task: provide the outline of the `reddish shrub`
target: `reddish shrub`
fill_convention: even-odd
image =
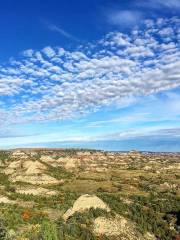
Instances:
[[[23,215],[21,215],[23,220],[26,221],[28,221],[30,219],[31,215],[29,210],[25,210],[22,214]]]

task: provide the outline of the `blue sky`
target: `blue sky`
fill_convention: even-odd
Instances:
[[[26,1],[20,0],[16,1],[8,0],[0,3],[0,135],[0,148],[24,146],[45,146],[88,147],[118,150],[128,150],[135,148],[140,150],[175,151],[180,151],[180,1],[176,0],[134,0],[121,1],[92,0],[80,1],[66,0]]]

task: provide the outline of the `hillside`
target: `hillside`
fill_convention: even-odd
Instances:
[[[131,240],[152,240],[159,239],[166,240],[179,239],[180,221],[180,154],[176,153],[141,153],[137,151],[133,151],[125,153],[82,150],[46,149],[18,149],[9,151],[0,151],[0,239],[25,240],[93,240],[97,239],[106,240],[114,240],[118,239]]]

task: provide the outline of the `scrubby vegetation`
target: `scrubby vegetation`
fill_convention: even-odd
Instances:
[[[0,162],[4,162],[9,160],[10,156],[10,155],[9,151],[0,151]]]
[[[0,219],[0,240],[2,240],[7,239],[7,235],[8,233],[4,222],[3,219]]]
[[[0,240],[93,240],[112,240],[121,239],[121,236],[114,236],[103,234],[95,234],[94,229],[94,223],[96,219],[100,217],[112,220],[121,216],[135,228],[141,239],[147,240],[145,237],[146,233],[151,234],[154,239],[168,240],[177,239],[180,229],[179,223],[180,203],[180,177],[179,173],[180,155],[176,154],[141,154],[137,152],[127,153],[113,153],[83,150],[36,150],[33,149],[24,151],[0,151]],[[71,209],[75,201],[83,194],[95,195],[105,203],[109,207],[110,211],[99,208],[91,208],[81,211],[76,211],[66,221],[63,217],[67,210]],[[28,182],[27,180],[35,176],[35,182]],[[42,176],[47,180],[46,184],[42,183]],[[40,191],[38,194],[38,189],[44,189],[47,194]],[[136,240],[136,237],[132,235],[129,239]],[[37,160],[40,164],[32,165]],[[33,193],[33,189],[37,189],[36,194]],[[38,179],[41,180],[41,184],[38,184]],[[30,193],[25,192],[28,188]],[[31,164],[33,169],[30,172]],[[60,182],[53,182],[54,179]],[[45,162],[45,157],[49,157]],[[17,178],[17,182],[13,180]]]

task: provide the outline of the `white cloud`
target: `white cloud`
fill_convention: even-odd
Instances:
[[[134,7],[138,7],[139,11],[142,11],[143,13],[144,8],[146,11],[149,10],[153,11],[152,10],[164,11],[169,11],[173,13],[177,12],[178,14],[180,7],[180,1],[178,0],[148,0],[146,1],[142,0],[138,0],[134,2]],[[161,24],[161,18],[159,21],[159,24]]]
[[[45,47],[42,51],[47,57],[51,58],[55,56],[55,51],[50,47]]]
[[[23,54],[24,56],[28,57],[32,57],[34,52],[32,49],[28,49],[24,51]]]
[[[150,139],[152,140],[153,138],[164,139],[168,140],[168,138],[171,139],[175,139],[179,138],[180,140],[180,128],[172,128],[174,127],[168,128],[161,127],[157,126],[159,127],[151,127],[143,128],[142,130],[138,129],[137,130],[133,129],[130,129],[125,131],[112,133],[113,134],[107,134],[103,136],[97,136],[91,139],[92,140],[117,140],[125,140],[134,139],[138,140],[140,138],[145,138]]]
[[[114,25],[126,26],[130,25],[134,25],[138,22],[143,18],[143,13],[139,11],[131,10],[118,10],[120,11],[115,10],[113,11],[112,11],[107,14],[108,22]]]
[[[178,0],[165,0],[167,1],[161,0],[151,0],[147,1],[147,3],[150,7],[159,8],[163,7],[175,9],[178,8],[180,8],[180,1]]]
[[[80,41],[78,39],[63,29],[59,27],[54,24],[50,24],[48,23],[46,24],[49,30],[56,32],[65,37],[75,41]]]
[[[3,114],[1,119],[7,119],[8,122],[46,121],[46,120],[69,119],[97,111],[104,106],[114,105],[123,107],[131,103],[133,99],[172,89],[180,86],[180,43],[177,37],[178,33],[179,23],[176,18],[145,22],[144,29],[136,29],[128,36],[120,32],[110,33],[98,42],[96,46],[88,44],[77,51],[70,51],[57,47],[47,47],[39,51],[31,50],[24,51],[22,57],[17,60],[11,59],[8,64],[0,66],[0,95],[6,97],[2,98],[6,107],[2,107]],[[162,32],[167,34],[162,36]]]

